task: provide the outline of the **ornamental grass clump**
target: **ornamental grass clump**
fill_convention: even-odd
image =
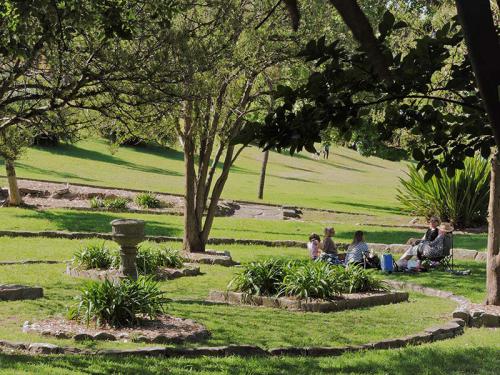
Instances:
[[[70,308],[68,315],[70,319],[80,321],[88,325],[92,322],[98,326],[125,327],[129,327],[137,325],[144,318],[153,319],[164,313],[166,304],[168,300],[165,296],[164,292],[160,291],[157,283],[152,278],[140,276],[137,280],[127,278],[115,283],[108,280],[101,282],[93,281],[86,284],[81,291],[81,295],[76,297],[76,304]]]
[[[161,202],[157,197],[156,195],[151,192],[144,192],[136,195],[135,200],[136,204],[141,207],[144,208],[160,208],[161,206]]]
[[[332,266],[325,262],[311,262],[306,264],[296,266],[291,269],[284,278],[280,290],[280,295],[292,296],[301,299],[320,299],[329,300],[339,295],[343,291],[342,279],[337,271],[337,269],[342,267]]]
[[[117,254],[116,249],[111,248],[104,242],[93,242],[82,247],[75,252],[73,258],[73,263],[79,267],[85,269],[108,269],[116,262]]]
[[[365,269],[358,265],[350,265],[346,268],[340,267],[337,268],[336,272],[341,280],[342,288],[342,293],[362,293],[374,291],[384,291],[389,290],[387,286],[382,280],[375,278],[373,272]]]
[[[407,175],[408,179],[400,179],[401,187],[398,191],[397,198],[404,208],[413,214],[427,217],[438,216],[444,221],[452,222],[455,227],[470,227],[486,223],[489,198],[490,169],[488,161],[480,156],[468,158],[464,161],[464,168],[456,171],[454,176],[450,177],[444,172],[440,178],[433,177],[426,181],[424,170],[418,170],[415,165],[410,165]]]
[[[236,291],[253,295],[260,295],[271,296],[277,294],[280,289],[283,279],[290,268],[292,262],[277,258],[270,258],[263,261],[252,262],[244,267],[242,271],[235,276],[228,285],[228,288]]]
[[[127,209],[129,200],[126,198],[121,197],[113,198],[107,198],[103,199],[99,197],[94,197],[90,199],[90,204],[91,208],[104,208],[112,210],[123,210]]]
[[[136,263],[139,274],[147,275],[156,273],[160,267],[177,268],[183,268],[183,258],[181,257],[179,252],[153,242],[146,241],[146,242],[141,243],[138,249]]]
[[[351,265],[346,268],[320,261],[313,262],[309,261],[289,261],[278,258],[270,258],[265,260],[251,263],[245,266],[242,271],[235,276],[228,285],[228,289],[252,295],[277,296],[284,296],[295,297],[299,299],[319,299],[330,300],[344,293],[361,293],[373,291],[382,291],[387,290],[385,283],[375,278],[373,274],[359,266]]]

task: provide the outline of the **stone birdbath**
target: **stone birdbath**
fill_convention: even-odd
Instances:
[[[119,219],[111,221],[112,229],[112,233],[113,239],[121,246],[120,253],[121,263],[119,271],[125,277],[130,277],[136,280],[138,276],[136,263],[137,249],[137,245],[144,240],[144,232],[145,222],[141,220],[125,219]]]

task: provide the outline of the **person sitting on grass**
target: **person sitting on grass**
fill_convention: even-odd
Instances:
[[[364,241],[364,233],[361,231],[356,231],[352,242],[348,247],[346,256],[345,261],[346,266],[351,264],[364,265],[364,257],[370,253],[368,246]]]
[[[323,240],[320,244],[320,248],[324,253],[333,255],[334,256],[338,256],[338,254],[336,246],[332,238],[335,234],[335,231],[333,227],[326,227],[324,230],[324,236]]]
[[[324,231],[324,238],[320,245],[320,249],[323,251],[320,257],[320,260],[327,262],[333,265],[343,264],[343,262],[339,260],[337,249],[335,244],[332,238],[335,234],[335,231],[333,227],[327,227]]]
[[[444,243],[445,235],[453,231],[453,227],[448,223],[442,223],[438,228],[438,234],[433,241],[423,240],[415,245],[410,247],[396,263],[399,268],[404,268],[407,261],[411,259],[413,256],[417,256],[419,259],[424,258],[434,259],[439,258],[443,256]]]
[[[318,234],[312,233],[309,237],[309,241],[307,244],[307,248],[309,252],[309,255],[312,260],[316,260],[319,257],[320,253],[320,237]]]

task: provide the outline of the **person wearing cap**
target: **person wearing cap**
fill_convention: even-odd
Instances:
[[[398,261],[397,264],[400,268],[410,259],[414,256],[418,256],[420,258],[438,258],[443,255],[444,239],[446,234],[453,231],[453,227],[448,223],[442,223],[438,228],[438,233],[435,239],[431,241],[423,240],[416,245],[409,248]]]

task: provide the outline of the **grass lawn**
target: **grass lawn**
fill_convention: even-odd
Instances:
[[[403,176],[407,166],[402,162],[393,162],[373,157],[366,158],[351,150],[339,147],[332,150],[329,160],[314,160],[307,152],[293,157],[286,154],[271,153],[269,160],[266,181],[265,202],[344,210],[355,212],[372,212],[382,214],[399,214],[398,204],[395,198],[395,190],[398,184],[398,177]],[[123,187],[184,194],[184,171],[183,154],[178,150],[153,147],[142,148],[122,147],[113,156],[104,140],[86,140],[73,145],[64,145],[54,148],[31,148],[17,163],[17,175],[20,177],[118,187]],[[223,194],[225,198],[257,201],[258,182],[263,152],[254,147],[244,151],[233,168]],[[371,194],[365,194],[368,187]],[[0,180],[4,185],[6,180]]]
[[[177,316],[194,319],[206,325],[213,335],[203,345],[220,345],[234,343],[254,344],[266,347],[297,345],[302,346],[338,346],[348,344],[360,344],[387,337],[388,332],[393,336],[402,336],[417,332],[434,323],[445,321],[454,307],[453,302],[412,293],[411,302],[328,314],[290,312],[267,308],[239,307],[208,303],[204,301],[211,289],[224,290],[238,268],[202,265],[203,276],[188,277],[160,283],[162,287],[173,300],[168,306],[168,312]],[[1,267],[1,283],[19,283],[44,286],[46,297],[38,300],[28,301],[0,302],[0,315],[3,323],[0,327],[0,338],[15,340],[45,341],[76,345],[70,340],[60,340],[21,333],[23,321],[40,319],[51,315],[63,315],[85,280],[72,278],[64,274],[65,264],[49,264],[5,266]],[[53,259],[68,259],[71,253],[81,245],[82,241],[43,239],[43,248],[37,247],[37,239],[2,239],[2,260],[19,259],[18,250],[24,247],[27,258],[36,259],[41,252],[50,251]],[[230,249],[235,259],[242,262],[269,255],[269,249],[256,247],[234,246]],[[81,346],[102,347],[126,347],[138,345],[129,343],[101,343],[76,344]],[[292,258],[303,258],[306,254],[300,249],[287,249],[279,253]],[[405,321],[405,324],[395,324],[394,316]]]
[[[0,374],[48,374],[52,375],[67,374],[182,374],[244,374],[248,375],[328,374],[409,374],[439,375],[460,374],[496,375],[500,366],[500,330],[468,329],[464,335],[452,340],[448,340],[420,346],[388,351],[382,350],[347,354],[340,357],[322,358],[289,357],[251,358],[230,357],[226,358],[210,358],[206,357],[193,359],[185,358],[170,359],[148,358],[112,358],[72,356],[54,356],[32,357],[20,355],[8,355],[0,354]]]
[[[268,347],[295,345],[306,346],[327,346],[354,345],[384,338],[401,336],[417,332],[428,326],[447,320],[455,305],[449,301],[411,293],[410,302],[400,304],[326,314],[289,312],[275,309],[229,306],[203,302],[210,289],[224,289],[238,268],[202,265],[203,275],[162,282],[161,286],[173,300],[168,307],[168,313],[181,317],[192,318],[206,325],[213,336],[201,344],[213,346],[234,343],[253,344]],[[109,358],[72,356],[54,357],[33,357],[0,354],[0,374],[26,374],[35,372],[43,374],[92,373],[152,374],[165,372],[175,374],[200,373],[252,374],[325,373],[344,372],[356,374],[367,373],[437,374],[460,373],[494,374],[498,366],[499,330],[468,329],[466,335],[449,341],[391,351],[379,351],[351,354],[336,358],[256,358],[250,359],[230,358],[164,359],[131,358],[126,360]],[[46,296],[41,300],[12,302],[0,302],[0,338],[20,341],[45,342],[92,348],[129,347],[145,344],[117,343],[78,343],[21,333],[23,321],[40,319],[53,315],[63,315],[85,280],[72,278],[63,274],[64,264],[50,265],[29,265],[1,266],[0,283],[20,283],[44,286]],[[77,240],[1,237],[0,242],[0,260],[39,259],[69,260],[75,249],[93,240]],[[452,276],[439,271],[414,276],[402,275],[389,276],[460,293],[475,301],[480,301],[484,294],[484,264],[464,262],[459,266],[473,269],[473,275],[464,277]],[[232,245],[214,248],[229,249],[236,261],[245,262],[273,255],[301,258],[306,256],[304,249]]]
[[[248,219],[226,218],[215,218],[211,237],[275,240],[291,240],[306,241],[311,232],[321,233],[325,226],[334,225],[336,232],[335,240],[341,242],[351,242],[353,234],[356,230],[364,229],[367,242],[384,243],[405,243],[409,237],[420,237],[423,232],[404,228],[394,228],[371,226],[364,227],[347,223],[326,222],[323,220],[297,221],[264,220]],[[146,220],[146,232],[151,235],[182,236],[183,230],[183,218],[179,216],[167,215],[156,215],[102,212],[86,212],[62,209],[44,210],[36,210],[16,208],[1,208],[0,213],[1,230],[30,230],[34,231],[49,230],[82,231],[111,232],[110,221],[119,218],[134,218]],[[482,251],[486,248],[487,240],[486,234],[461,234],[455,236],[454,247],[474,249]]]

